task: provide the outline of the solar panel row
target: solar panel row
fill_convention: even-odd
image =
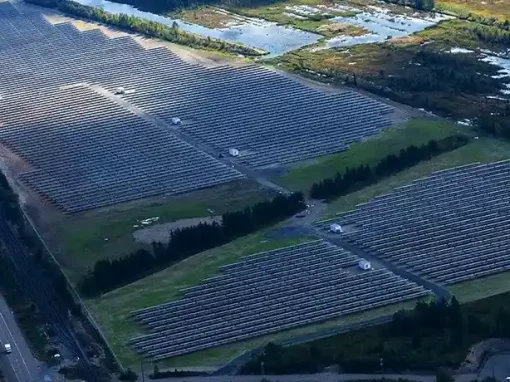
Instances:
[[[198,286],[186,289],[184,299],[133,312],[133,317],[150,330],[151,334],[132,339],[131,344],[139,352],[156,360],[181,355],[263,335],[319,322],[368,309],[375,308],[427,295],[428,291],[414,283],[408,281],[384,269],[364,271],[348,269],[357,266],[360,258],[334,245],[318,240],[294,246],[261,253],[246,257],[239,262],[222,267],[220,275],[207,280]]]
[[[510,195],[508,191],[510,184],[510,160],[486,164],[476,164],[435,172],[429,177],[418,180],[389,194],[378,197],[337,218],[318,223],[325,230],[334,222],[349,227],[344,237],[360,247],[426,278],[442,284],[452,284],[510,270]]]

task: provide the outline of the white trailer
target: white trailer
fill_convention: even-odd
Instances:
[[[229,149],[229,154],[234,157],[238,157],[240,154],[239,155],[239,150],[235,149],[236,148],[233,148]]]
[[[330,232],[335,233],[343,233],[343,229],[342,229],[341,225],[335,223],[330,225]]]
[[[359,261],[359,268],[366,271],[371,269],[371,263],[368,261],[364,259],[363,259]]]

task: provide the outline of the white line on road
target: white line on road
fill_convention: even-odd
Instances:
[[[17,352],[22,361],[27,373],[31,380],[32,380],[32,376],[26,363],[24,359],[21,351],[14,337],[14,336],[9,328],[7,323],[2,313],[0,313],[0,317],[2,320],[17,350]],[[13,368],[16,375],[19,381],[19,377],[15,369],[16,368]]]

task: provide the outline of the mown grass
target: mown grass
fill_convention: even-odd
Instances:
[[[492,138],[486,137],[481,137],[477,140],[474,140],[469,144],[454,151],[446,153],[408,169],[378,183],[337,199],[330,203],[322,218],[329,218],[334,217],[337,213],[347,211],[352,209],[358,204],[367,202],[377,196],[391,192],[396,188],[409,184],[414,180],[428,176],[434,171],[446,169],[461,165],[477,162],[491,162],[510,158],[510,143]]]
[[[420,120],[416,119],[387,130],[369,140],[353,144],[349,150],[336,154],[326,156],[302,163],[290,169],[287,175],[272,179],[277,183],[289,189],[298,191],[308,192],[312,184],[329,177],[335,176],[337,172],[343,172],[348,168],[354,168],[365,164],[374,165],[389,154],[397,154],[400,150],[412,145],[420,146],[432,140],[440,140],[467,130],[456,124],[438,120]]]
[[[161,368],[179,368],[198,367],[202,366],[207,367],[216,367],[221,366],[247,351],[253,350],[272,342],[282,342],[308,335],[333,329],[337,327],[353,324],[392,314],[403,309],[413,309],[418,300],[411,300],[409,301],[370,310],[317,324],[294,329],[256,338],[251,340],[241,342],[199,352],[184,356],[173,358],[165,361],[161,364]]]
[[[256,183],[249,181],[242,181],[220,186],[183,195],[157,198],[150,202],[144,201],[137,201],[109,208],[64,217],[54,228],[55,234],[60,240],[59,258],[72,279],[76,280],[91,266],[98,260],[108,257],[113,258],[145,246],[134,241],[132,234],[137,228],[132,226],[137,225],[138,220],[153,217],[160,217],[158,223],[169,222],[187,218],[210,216],[209,209],[215,214],[221,214],[227,211],[236,210],[274,196],[274,192],[263,189]]]
[[[456,296],[460,302],[465,303],[486,298],[492,296],[510,291],[510,271],[497,274],[478,279],[468,281],[453,285],[448,288],[451,293]]]
[[[284,239],[274,239],[270,240],[265,237],[267,230],[259,232],[237,240],[221,247],[209,250],[186,259],[160,272],[106,294],[97,299],[89,300],[86,303],[107,338],[110,345],[124,366],[136,366],[138,362],[137,355],[125,344],[133,337],[141,333],[141,328],[136,325],[129,315],[131,311],[167,302],[182,296],[179,290],[199,284],[202,280],[217,274],[220,266],[234,262],[246,255],[312,240],[312,237],[307,237]]]

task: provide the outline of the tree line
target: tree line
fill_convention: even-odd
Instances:
[[[65,0],[27,0],[27,2],[48,7],[56,8],[65,13],[82,18],[110,25],[126,30],[143,34],[152,37],[158,38],[175,43],[197,48],[224,51],[247,56],[262,56],[265,52],[240,44],[232,43],[208,37],[204,37],[180,29],[176,22],[171,27],[164,24],[124,14],[114,14],[106,12],[101,9],[83,5],[73,1]]]
[[[406,148],[401,150],[398,154],[389,154],[373,167],[367,164],[362,164],[355,168],[347,168],[343,173],[339,172],[334,177],[325,179],[312,185],[310,192],[310,196],[315,199],[327,199],[342,196],[377,182],[381,179],[392,175],[405,169],[413,166],[424,160],[428,160],[442,153],[454,150],[468,143],[469,137],[462,135],[454,135],[439,141],[432,140],[427,143],[420,146],[411,145]]]
[[[17,194],[13,190],[4,174],[0,171],[0,218],[5,220],[29,255],[28,262],[40,271],[39,276],[44,278],[49,291],[57,300],[57,306],[63,317],[69,317],[68,325],[74,328],[73,323],[79,322],[81,333],[87,335],[78,337],[81,345],[88,348],[93,340],[95,346],[90,347],[89,356],[98,356],[98,350],[101,346],[101,366],[92,366],[96,371],[96,376],[103,378],[107,373],[100,367],[107,364],[109,371],[116,371],[118,366],[109,352],[102,346],[101,339],[84,316],[81,305],[77,301],[63,272],[51,256],[45,249],[31,226],[27,221],[21,208]],[[41,360],[49,362],[55,362],[53,355],[59,351],[53,346],[56,339],[55,331],[53,325],[39,308],[40,302],[34,299],[25,284],[26,280],[16,265],[16,259],[4,248],[0,248],[0,290],[12,308],[17,321],[30,343],[36,351]],[[79,367],[74,367],[73,370],[77,373],[84,371]],[[59,371],[65,374],[69,368],[63,369]]]
[[[465,18],[466,20],[474,22],[479,23],[490,26],[494,26],[510,31],[510,20],[508,19],[507,19],[503,21],[498,19],[494,17],[486,17],[478,15],[471,13],[469,13]]]
[[[471,345],[490,337],[510,338],[510,319],[509,292],[464,305],[460,305],[454,297],[450,302],[443,301],[418,302],[413,310],[397,312],[390,323],[318,340],[303,344],[285,347],[275,344],[268,344],[261,355],[250,360],[241,369],[241,374],[261,374],[261,361],[267,374],[291,374],[320,372],[327,366],[338,365],[342,373],[378,373],[382,371],[390,373],[410,370],[433,371],[443,367],[456,369],[465,358]]]
[[[489,134],[507,139],[510,139],[510,106],[508,102],[506,105],[506,111],[501,115],[497,115],[493,113],[485,112],[477,119],[476,124],[478,128]]]
[[[435,6],[434,0],[383,0],[386,2],[401,5],[403,6],[407,6],[421,10],[432,10]]]
[[[306,205],[302,193],[295,193],[288,196],[279,195],[271,200],[258,203],[243,210],[223,214],[221,222],[204,223],[171,231],[168,244],[154,243],[152,252],[142,249],[116,259],[105,259],[98,261],[80,281],[77,286],[84,296],[91,297],[99,295],[135,281],[195,254],[224,244],[237,238],[248,234],[287,218],[305,209]]]

